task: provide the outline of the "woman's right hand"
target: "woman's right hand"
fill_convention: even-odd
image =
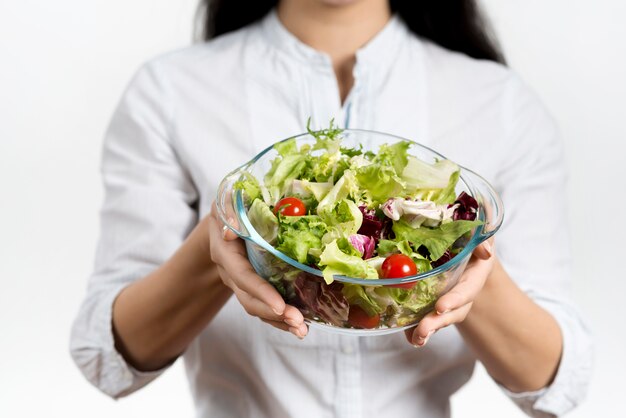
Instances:
[[[308,331],[301,313],[298,309],[285,303],[281,296],[269,282],[258,276],[248,260],[244,243],[229,229],[225,227],[219,218],[214,204],[208,218],[209,239],[211,259],[217,266],[219,274],[224,284],[231,289],[247,313],[253,316],[259,317],[262,321],[282,330],[291,332],[299,338],[304,338]]]

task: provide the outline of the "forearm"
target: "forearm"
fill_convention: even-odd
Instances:
[[[562,348],[562,338],[560,329],[556,321],[550,314],[535,303],[512,281],[500,264],[496,262],[493,270],[474,302],[471,310],[464,322],[456,325],[466,342],[474,351],[492,377],[513,392],[520,392],[537,390],[546,386],[552,381],[559,364]]]
[[[203,222],[195,229],[177,252],[161,267],[146,277],[133,283],[121,291],[113,306],[113,325],[116,341],[116,346],[130,364],[140,370],[155,370],[166,365],[183,352],[188,345],[215,316],[231,295],[231,291],[222,282],[217,272],[216,266],[211,262],[206,235],[202,229],[207,227]]]

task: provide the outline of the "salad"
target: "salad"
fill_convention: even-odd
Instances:
[[[342,144],[342,131],[331,123],[328,129],[314,131],[306,127],[316,142],[299,146],[294,138],[273,145],[277,155],[261,182],[248,172],[234,185],[243,195],[250,223],[262,238],[279,251],[298,262],[320,270],[324,280],[290,265],[268,253],[268,263],[272,264],[272,273],[268,279],[288,302],[298,307],[307,318],[335,326],[357,328],[397,327],[416,322],[432,309],[445,284],[438,275],[412,282],[383,286],[386,279],[407,277],[426,272],[449,261],[462,250],[472,230],[482,223],[477,220],[478,204],[474,198],[463,192],[457,196],[455,190],[460,171],[456,163],[443,159],[430,164],[408,154],[412,142],[404,141],[382,145],[375,152],[358,147],[347,147]],[[335,275],[372,280],[372,287],[335,280]]]

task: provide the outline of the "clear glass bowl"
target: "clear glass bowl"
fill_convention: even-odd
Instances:
[[[436,300],[416,311],[405,308],[399,311],[390,308],[381,314],[378,326],[368,329],[353,328],[348,321],[350,306],[341,291],[345,283],[360,285],[364,291],[375,297],[378,289],[387,286],[423,281],[436,290],[437,298],[443,295],[457,283],[468,262],[472,252],[478,245],[496,233],[503,220],[503,206],[501,200],[490,184],[476,173],[462,167],[456,190],[457,195],[463,191],[475,198],[479,204],[477,219],[485,223],[475,229],[461,252],[444,264],[426,272],[404,278],[377,280],[335,276],[335,281],[329,285],[325,283],[320,270],[300,263],[277,250],[260,236],[249,221],[241,190],[234,190],[234,184],[241,179],[244,172],[248,172],[261,181],[271,166],[271,161],[278,156],[272,145],[260,153],[249,162],[236,169],[225,177],[219,186],[217,200],[218,214],[223,223],[245,241],[249,261],[260,276],[269,281],[279,290],[286,302],[300,309],[309,325],[344,334],[361,335],[380,335],[399,331],[415,325],[429,312],[433,310]],[[349,129],[342,132],[343,145],[350,147],[361,145],[364,151],[371,150],[375,152],[383,144],[389,144],[406,139],[391,135],[372,131]],[[412,141],[412,145],[408,152],[421,160],[431,163],[444,158],[441,154]],[[315,143],[315,138],[307,133],[295,136],[298,146]],[[310,303],[317,300],[324,303]],[[230,224],[229,219],[237,221]]]

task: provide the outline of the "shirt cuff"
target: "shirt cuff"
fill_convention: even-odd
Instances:
[[[560,416],[575,408],[585,397],[591,375],[593,359],[593,352],[590,332],[578,312],[573,307],[553,300],[545,299],[540,300],[534,299],[538,304],[551,313],[561,328],[563,343],[562,353],[557,373],[552,383],[548,386],[537,391],[514,393],[499,385],[506,395],[528,415],[535,418],[544,418]]]
[[[154,371],[140,371],[131,366],[116,349],[113,331],[112,315],[113,303],[121,291],[128,284],[124,284],[108,292],[101,302],[98,308],[97,318],[94,325],[101,328],[95,333],[103,338],[101,355],[102,369],[100,375],[100,380],[96,385],[103,391],[115,399],[122,397],[134,392],[148,384],[162,374],[173,362],[158,370]]]

